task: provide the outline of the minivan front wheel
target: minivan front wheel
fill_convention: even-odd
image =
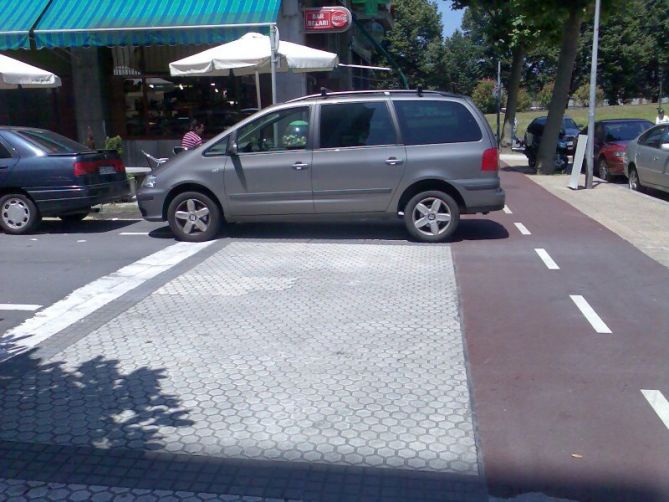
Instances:
[[[201,242],[210,240],[216,237],[220,229],[221,223],[221,213],[217,203],[205,194],[198,192],[185,192],[178,195],[173,199],[168,208],[168,222],[173,233],[178,240],[189,242]]]
[[[440,191],[426,191],[416,195],[406,204],[404,215],[405,226],[410,234],[418,240],[425,242],[443,242],[451,236],[458,226],[460,218],[460,211],[457,202],[449,195]]]

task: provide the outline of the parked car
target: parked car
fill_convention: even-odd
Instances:
[[[57,216],[67,222],[80,221],[90,212],[91,206],[122,199],[129,195],[129,187],[123,163],[115,151],[96,151],[51,131],[30,128],[2,126],[0,130],[0,228],[10,234],[26,234],[37,226],[43,216]]]
[[[629,181],[629,187],[633,190],[640,191],[648,187],[669,193],[669,124],[662,124],[650,128],[637,138],[628,143],[623,159],[625,173]]]
[[[640,119],[610,119],[595,122],[594,145],[594,157],[596,161],[596,169],[595,174],[602,179],[608,181],[615,176],[625,175],[623,157],[627,144],[653,125],[651,121]],[[587,135],[587,126],[580,134]]]
[[[528,158],[528,163],[530,167],[535,167],[538,152],[545,125],[547,120],[547,116],[541,116],[534,119],[528,126],[524,135],[525,154]],[[573,155],[575,151],[576,139],[579,133],[579,127],[569,116],[564,116],[560,133],[560,142],[563,143],[558,145],[558,150],[563,150],[568,155]]]
[[[137,196],[142,215],[149,221],[167,221],[178,240],[203,241],[215,237],[222,222],[322,219],[365,217],[402,217],[409,233],[419,241],[442,242],[456,231],[461,213],[485,213],[503,208],[505,199],[498,173],[498,153],[494,136],[484,117],[469,98],[438,92],[420,91],[362,91],[313,95],[267,108],[253,115],[194,150],[185,152],[164,164],[146,179]]]

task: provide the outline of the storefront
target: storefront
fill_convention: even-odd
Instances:
[[[207,137],[215,134],[253,111],[257,107],[254,77],[213,77],[177,78],[169,76],[169,62],[235,39],[250,31],[268,34],[271,25],[278,25],[281,39],[336,52],[343,63],[369,63],[363,55],[371,53],[354,29],[346,33],[305,35],[302,8],[329,4],[319,0],[173,0],[98,0],[94,10],[85,3],[66,0],[4,0],[0,20],[0,50],[8,55],[57,73],[64,85],[56,91],[21,90],[17,92],[0,91],[0,122],[49,128],[80,140],[91,139],[101,148],[107,136],[119,135],[124,139],[126,161],[131,165],[142,165],[141,149],[159,157],[168,155],[195,117],[205,123]],[[367,87],[363,69],[341,68],[329,74],[280,74],[277,78],[277,96],[280,101],[315,91],[323,85],[336,90]],[[389,12],[389,2],[358,0],[348,7],[357,7],[361,16],[371,9],[371,14]],[[271,103],[270,75],[261,75],[262,103]]]

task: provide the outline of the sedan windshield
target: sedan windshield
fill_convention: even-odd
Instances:
[[[21,130],[16,133],[33,145],[47,154],[63,154],[88,152],[93,150],[84,145],[74,141],[64,136],[49,131],[37,130]]]
[[[650,122],[640,121],[638,122],[624,122],[605,124],[605,142],[628,141],[633,140],[652,125]]]

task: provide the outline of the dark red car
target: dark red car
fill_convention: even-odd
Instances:
[[[634,139],[654,124],[650,121],[641,119],[609,119],[595,122],[595,136],[594,155],[597,160],[595,174],[600,178],[607,181],[614,176],[624,176],[624,164],[623,159],[626,146],[628,142]],[[586,132],[580,134],[587,134]]]

